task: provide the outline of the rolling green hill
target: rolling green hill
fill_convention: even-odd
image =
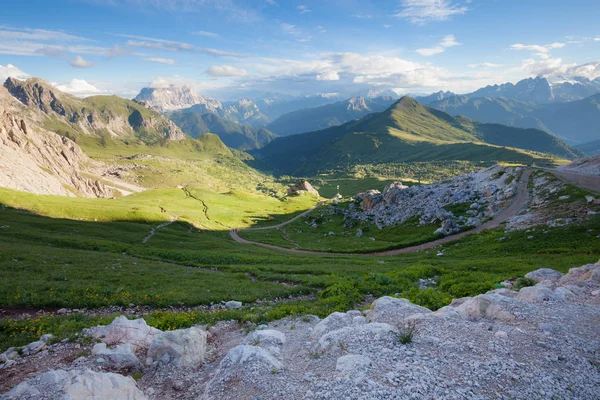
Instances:
[[[338,126],[354,119],[360,118],[370,113],[383,111],[387,108],[395,101],[390,97],[365,98],[367,97],[354,97],[347,100],[312,108],[307,108],[294,111],[283,115],[268,125],[267,128],[280,135],[284,136],[323,129],[334,126]]]
[[[226,120],[216,115],[209,113],[185,112],[177,111],[169,114],[169,118],[173,121],[187,134],[192,137],[196,138],[208,132],[218,135],[227,146],[240,150],[245,150],[256,149],[262,147],[278,136],[266,129],[242,125],[232,121]]]
[[[494,161],[524,163],[554,163],[559,158],[575,158],[580,154],[553,136],[539,130],[517,128],[494,124],[485,124],[463,117],[454,118],[443,112],[422,105],[408,97],[404,97],[383,112],[371,114],[357,121],[319,131],[279,138],[255,153],[257,157],[277,173],[311,175],[323,170],[364,163],[407,162],[441,160]]]

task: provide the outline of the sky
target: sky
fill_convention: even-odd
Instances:
[[[600,0],[397,0],[3,0],[0,16],[0,79],[38,77],[52,83],[60,89],[76,95],[113,94],[131,98],[143,87],[192,86],[201,94],[227,100],[259,96],[266,92],[299,95],[320,93],[359,94],[371,88],[394,90],[397,94],[433,92],[443,90],[465,93],[487,85],[514,82],[528,77],[543,76],[554,79],[582,76],[592,79],[600,77]]]

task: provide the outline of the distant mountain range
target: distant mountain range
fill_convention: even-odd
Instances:
[[[227,146],[240,150],[248,150],[260,148],[278,136],[264,128],[245,126],[210,113],[176,111],[169,114],[169,117],[188,135],[195,138],[207,133],[213,133],[218,135]]]
[[[471,98],[455,95],[429,104],[429,106],[443,111],[455,116],[462,115],[481,121],[498,123],[525,128],[536,128],[559,136],[573,144],[580,144],[600,139],[600,93],[580,100],[542,104],[512,100],[504,98]]]
[[[559,78],[551,82],[542,77],[524,79],[514,84],[509,82],[501,85],[490,85],[470,93],[464,94],[459,96],[470,99],[477,98],[504,98],[508,100],[512,100],[542,104],[557,102],[565,102],[579,100],[600,93],[600,78],[593,80],[582,77],[576,77],[568,79],[563,78]],[[428,105],[434,102],[446,99],[458,95],[450,92],[443,92],[441,91],[428,96],[416,96],[415,99],[423,104]]]
[[[349,99],[318,107],[302,109],[285,114],[266,126],[269,130],[283,136],[318,130],[340,125],[354,119],[360,118],[370,113],[383,111],[391,105],[397,99],[390,97],[378,97],[374,98],[362,97],[354,97]]]
[[[538,153],[550,153],[563,158],[576,158],[583,154],[571,148],[554,136],[537,129],[523,129],[496,124],[481,123],[465,117],[454,117],[435,109],[427,107],[408,97],[404,97],[383,112],[370,114],[359,120],[323,130],[278,138],[253,154],[278,174],[313,175],[321,171],[346,167],[359,163],[408,162],[442,160],[505,161],[527,163],[547,161],[549,157],[542,156]]]

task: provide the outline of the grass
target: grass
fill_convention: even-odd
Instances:
[[[361,222],[350,228],[345,226],[343,215],[334,212],[348,206],[349,202],[318,208],[306,216],[280,229],[257,231],[239,231],[240,236],[248,240],[272,244],[283,247],[318,251],[348,253],[360,253],[386,250],[411,246],[431,241],[437,237],[434,233],[438,226],[429,224],[430,225],[419,226],[418,218],[413,218],[407,221],[402,225],[380,229],[370,222]],[[316,228],[311,227],[313,222],[317,224]],[[362,236],[356,234],[360,229]]]
[[[248,226],[282,220],[313,204],[314,200],[304,196],[281,201],[265,195],[242,193],[216,193],[200,188],[191,191],[208,205],[208,220],[198,200],[188,198],[181,189],[161,189],[116,199],[88,199],[30,195],[4,189],[0,190],[0,226],[9,226],[0,230],[0,304],[5,308],[46,309],[51,310],[62,307],[92,308],[133,303],[157,308],[201,305],[236,299],[250,305],[242,310],[177,312],[156,311],[147,316],[149,323],[161,329],[172,329],[227,319],[259,323],[294,315],[316,314],[320,316],[353,308],[367,295],[376,297],[398,293],[416,303],[435,309],[448,304],[453,298],[476,295],[494,288],[498,282],[521,276],[537,268],[550,267],[565,272],[570,268],[597,261],[600,256],[597,237],[600,233],[600,215],[589,216],[583,223],[554,228],[538,227],[534,232],[491,230],[444,245],[444,257],[436,257],[439,249],[391,257],[357,256],[310,256],[289,254],[232,242],[225,226]],[[45,333],[67,336],[83,327],[108,322],[89,316],[46,316],[39,319],[17,321],[3,320],[0,324],[0,348],[27,343]],[[365,231],[366,244],[376,246],[384,242],[387,234],[389,242],[416,235],[413,226],[404,231]],[[324,238],[341,242],[320,245],[351,248],[355,234],[344,236],[336,230],[336,236]],[[324,214],[320,233],[341,228],[339,219]],[[180,220],[157,231],[148,242],[142,243],[152,228],[172,215]],[[422,278],[435,278],[437,287],[419,291],[417,281]],[[274,301],[299,295],[312,295],[302,300]],[[273,300],[272,304],[258,306],[251,303],[260,299]],[[311,230],[301,218],[297,223],[307,230]],[[424,237],[434,231],[430,226],[423,231]],[[161,213],[157,204],[162,204],[168,213]],[[291,238],[295,237],[290,224],[287,228]],[[371,242],[367,237],[378,234],[377,239]]]

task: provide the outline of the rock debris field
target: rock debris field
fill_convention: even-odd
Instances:
[[[0,356],[4,368],[26,368],[29,362],[48,366],[1,395],[1,399],[265,399],[598,399],[600,395],[600,262],[572,269],[565,275],[545,267],[525,275],[538,284],[517,290],[502,288],[471,298],[455,299],[452,304],[434,312],[405,300],[392,297],[378,298],[367,311],[336,312],[322,320],[312,316],[282,319],[249,331],[234,323],[220,323],[207,329],[200,327],[164,332],[148,326],[143,319],[131,320],[120,316],[109,325],[87,329],[83,334],[95,340],[89,355],[79,357],[70,363],[43,362],[69,348],[66,342],[47,346],[48,336],[27,346],[20,357],[14,348]]]

